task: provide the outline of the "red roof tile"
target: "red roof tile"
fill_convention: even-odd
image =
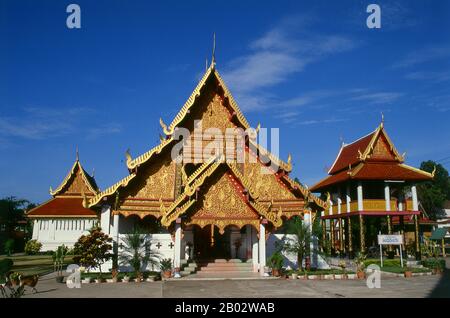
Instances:
[[[330,169],[328,173],[330,174],[334,174],[344,169],[348,169],[349,165],[354,165],[360,161],[359,156],[358,150],[360,150],[362,154],[368,146],[373,137],[376,132],[372,132],[372,133],[350,144],[348,144],[342,147],[333,165]]]
[[[81,198],[66,198],[56,197],[29,211],[27,215],[29,217],[42,217],[46,216],[63,217],[83,216],[86,217],[97,217],[96,213],[92,210],[83,207],[82,203],[83,199]]]

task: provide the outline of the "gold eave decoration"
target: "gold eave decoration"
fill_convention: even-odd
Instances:
[[[161,222],[163,226],[169,226],[172,221],[179,217],[178,216],[187,211],[187,208],[191,206],[193,202],[186,207],[186,203],[182,205],[183,210],[181,208],[177,210],[177,207],[187,198],[193,195],[198,187],[200,187],[204,182],[220,165],[220,160],[213,162],[204,172],[191,184],[187,183],[183,192],[178,197],[165,211],[161,211],[163,215]],[[207,161],[204,165],[206,166]],[[189,202],[193,200],[189,200]]]
[[[136,175],[135,173],[131,173],[131,174],[119,181],[102,192],[98,194],[89,200],[89,204],[88,207],[90,208],[98,204],[102,199],[111,195],[115,193],[118,188],[126,186]]]
[[[249,143],[250,143],[255,147],[257,148],[260,153],[262,155],[267,157],[277,165],[283,170],[287,172],[291,172],[292,170],[292,166],[291,159],[289,159],[290,155],[288,158],[288,162],[285,162],[274,155],[262,146],[249,139]]]
[[[279,212],[274,212],[270,211],[263,205],[256,201],[249,201],[249,203],[259,214],[263,216],[268,220],[276,227],[280,227],[282,224],[281,213],[278,213],[282,210],[279,210]]]
[[[127,154],[127,166],[130,170],[146,162],[151,159],[153,155],[158,154],[169,144],[173,141],[173,137],[169,137],[171,138],[165,139],[160,143],[160,144],[143,154],[136,158],[132,160],[131,159],[131,155],[129,158]]]
[[[384,129],[383,121],[375,131],[373,136],[369,144],[365,150],[360,157],[360,160],[364,161],[371,156],[372,153],[375,145],[375,143],[379,137],[382,132],[384,136],[385,137],[390,149],[394,154],[395,158],[399,161],[397,162],[403,163],[404,159],[404,157],[399,154],[393,143],[389,137]]]
[[[205,85],[208,79],[211,75],[215,75],[220,85],[223,88],[225,96],[228,98],[230,105],[234,110],[239,121],[245,129],[249,128],[250,126],[233,97],[219,73],[215,68],[214,63],[212,63],[203,76],[192,93],[179,112],[175,117],[172,122],[168,127],[164,128],[162,120],[160,122],[164,132],[167,135],[172,135],[176,127],[186,116],[189,112],[190,108],[194,105],[195,101],[201,94],[201,90]]]
[[[73,165],[71,169],[62,182],[54,191],[50,186],[50,195],[54,196],[60,193],[64,187],[68,184],[70,180],[75,173],[75,169],[78,167],[80,172],[82,176],[82,179],[88,188],[92,193],[99,193],[99,189],[94,189],[93,187],[87,178],[87,177],[78,159],[77,159]]]
[[[328,209],[328,203],[323,201],[312,193],[306,188],[292,179],[285,175],[283,178],[288,181],[288,182],[292,188],[297,189],[301,192],[304,197],[305,200],[311,200],[324,209]]]

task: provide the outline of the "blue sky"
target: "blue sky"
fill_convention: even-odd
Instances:
[[[38,202],[48,199],[48,188],[59,184],[75,160],[75,149],[78,144],[82,163],[89,173],[94,169],[97,182],[103,190],[127,174],[123,155],[128,147],[134,157],[159,143],[159,116],[169,123],[189,96],[205,68],[205,59],[211,57],[212,35],[216,31],[216,53],[217,67],[250,123],[255,127],[259,121],[266,128],[279,127],[281,140],[280,150],[282,159],[292,152],[294,167],[292,174],[309,186],[325,176],[339,149],[341,139],[350,142],[374,130],[380,122],[382,111],[385,116],[385,127],[401,153],[406,151],[407,163],[416,166],[428,159],[440,160],[450,169],[450,2],[443,1],[180,1],[10,1],[0,0],[0,159],[0,196],[12,195]],[[75,2],[81,6],[81,30],[66,28],[66,6]],[[371,2],[381,5],[381,29],[368,29],[366,8]]]

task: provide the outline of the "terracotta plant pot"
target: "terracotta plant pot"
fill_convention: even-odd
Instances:
[[[358,271],[357,274],[357,278],[360,279],[364,279],[365,277],[365,273],[362,271]]]
[[[278,269],[272,269],[272,276],[277,277],[281,276],[280,275],[280,273]]]
[[[409,278],[413,277],[412,276],[412,271],[405,271],[404,273],[404,277]]]
[[[170,271],[164,271],[163,273],[163,277],[166,278],[171,278],[172,274],[172,272]]]

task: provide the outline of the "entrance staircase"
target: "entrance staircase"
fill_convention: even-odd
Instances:
[[[195,273],[195,276],[208,278],[209,277],[237,277],[252,276],[256,273],[253,273],[253,267],[252,260],[250,259],[243,261],[239,259],[211,259],[213,260],[184,261],[184,265],[182,265],[182,269],[181,273],[180,273],[182,277],[190,275]]]

